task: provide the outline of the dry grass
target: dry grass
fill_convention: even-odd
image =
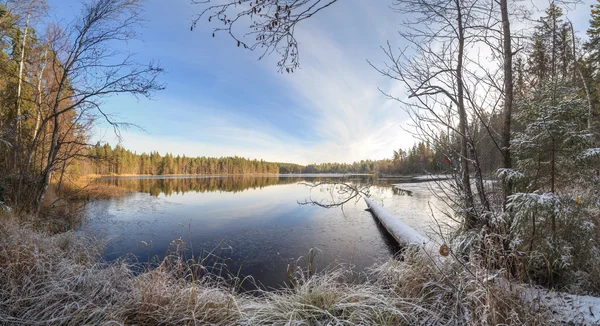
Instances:
[[[0,324],[92,324],[183,325],[202,324],[225,325],[368,325],[469,324],[488,325],[501,323],[525,325],[548,324],[543,311],[533,311],[519,299],[519,288],[507,288],[488,280],[489,274],[474,262],[466,263],[450,258],[443,262],[428,257],[421,251],[409,251],[404,256],[404,261],[394,260],[366,272],[358,283],[349,281],[356,278],[348,268],[339,267],[311,276],[308,271],[298,271],[297,286],[279,291],[248,294],[236,292],[237,280],[217,277],[206,273],[198,262],[185,261],[176,253],[170,256],[157,268],[135,275],[131,266],[122,262],[104,263],[101,259],[102,244],[88,237],[72,232],[55,235],[38,232],[5,216],[0,218]]]
[[[40,214],[35,218],[31,218],[31,216],[26,214],[21,214],[20,218],[21,222],[27,223],[36,228],[54,234],[75,229],[81,223],[83,211],[87,201],[91,200],[106,199],[114,198],[124,196],[132,192],[125,189],[112,185],[96,182],[92,179],[82,178],[75,180],[65,177],[59,189],[56,179],[50,184],[44,197]]]
[[[117,186],[104,183],[95,182],[95,179],[91,178],[80,178],[80,179],[63,182],[61,189],[61,193],[67,198],[71,200],[84,200],[107,199],[121,197],[130,193],[130,191]]]
[[[192,281],[176,277],[169,268],[163,266],[135,277],[130,266],[123,263],[102,263],[101,258],[101,244],[87,237],[71,232],[54,235],[36,232],[5,217],[0,223],[0,324],[109,324],[191,324],[195,323],[234,324],[241,316],[234,302],[243,296],[230,293],[221,285],[215,282],[206,283],[210,278]]]

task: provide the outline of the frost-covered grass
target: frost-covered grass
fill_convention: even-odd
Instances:
[[[206,273],[199,263],[183,259],[176,251],[165,259],[159,267],[135,275],[127,263],[106,263],[101,260],[102,245],[90,238],[71,232],[52,235],[21,225],[11,218],[0,217],[0,324],[93,324],[184,325],[188,324],[245,325],[314,325],[323,324],[340,325],[361,324],[404,325],[427,324],[552,324],[552,316],[543,308],[535,308],[521,299],[522,287],[499,286],[477,260],[447,259],[443,262],[432,259],[420,249],[406,250],[402,261],[393,260],[367,271],[359,278],[348,268],[341,266],[310,276],[308,271],[297,270],[297,284],[293,287],[270,292],[242,293],[235,290],[238,279],[217,277]]]
[[[192,324],[196,322],[204,323],[231,324],[237,323],[243,316],[238,302],[245,300],[246,296],[233,293],[213,278],[190,279],[195,266],[187,264],[176,265],[167,259],[160,267],[135,276],[130,265],[122,263],[105,263],[101,261],[101,244],[87,237],[70,232],[53,235],[35,231],[12,220],[4,219],[0,221],[0,324],[67,324],[71,325],[116,323],[114,324]],[[178,274],[176,268],[185,275]]]

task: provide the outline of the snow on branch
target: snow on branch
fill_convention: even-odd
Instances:
[[[582,155],[585,159],[597,157],[600,157],[600,148],[591,148],[586,150],[585,150]]]

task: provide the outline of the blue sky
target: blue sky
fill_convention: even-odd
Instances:
[[[304,164],[316,162],[349,162],[365,159],[390,158],[394,149],[411,147],[415,140],[401,126],[408,127],[408,116],[397,103],[386,99],[377,88],[402,96],[402,87],[378,74],[367,62],[382,63],[384,59],[379,47],[389,40],[399,46],[403,45],[396,32],[400,27],[401,16],[389,10],[390,0],[342,0],[297,28],[302,68],[293,74],[278,74],[275,56],[258,61],[259,54],[237,47],[234,41],[224,35],[212,38],[209,24],[202,23],[192,32],[190,28],[191,18],[202,8],[188,0],[148,0],[145,6],[146,26],[140,32],[140,40],[127,43],[127,50],[136,53],[139,62],[158,60],[167,72],[162,79],[167,85],[167,89],[158,93],[150,100],[121,96],[105,100],[103,109],[116,115],[120,120],[137,124],[145,130],[129,129],[123,133],[123,146],[138,152],[156,151],[191,156],[238,156]],[[78,1],[50,0],[51,18],[66,22],[79,12]],[[572,17],[577,29],[584,31],[587,26],[589,1],[580,6]],[[104,124],[94,130],[94,138],[115,143],[115,136]],[[538,4],[543,9],[547,3],[543,1]]]

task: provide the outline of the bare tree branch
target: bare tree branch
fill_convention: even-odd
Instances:
[[[260,59],[275,52],[279,55],[280,59],[277,64],[279,71],[290,73],[299,66],[299,49],[295,34],[296,28],[300,22],[310,18],[322,10],[331,6],[339,0],[229,0],[223,3],[209,0],[192,0],[193,4],[201,5],[203,9],[192,21],[191,30],[197,27],[201,19],[207,19],[209,23],[218,24],[223,26],[213,28],[213,37],[219,33],[226,33],[240,46],[252,50],[261,49],[262,53],[259,58]],[[237,25],[242,25],[246,32],[238,32]]]

